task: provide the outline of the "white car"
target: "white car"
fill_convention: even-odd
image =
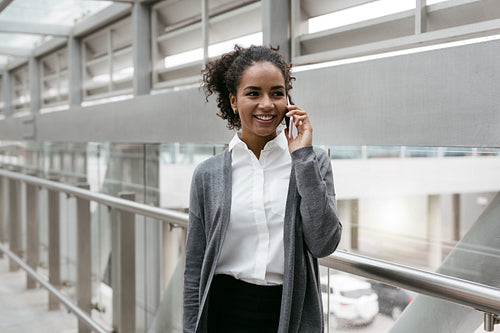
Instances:
[[[367,281],[362,280],[348,275],[338,274],[330,274],[330,288],[328,288],[328,276],[321,277],[321,288],[324,314],[329,313],[336,323],[343,326],[366,325],[372,323],[379,310],[378,296]]]

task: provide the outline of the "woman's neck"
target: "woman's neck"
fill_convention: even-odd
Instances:
[[[249,137],[245,136],[242,134],[240,138],[254,154],[257,158],[258,159],[260,158],[260,154],[263,149],[268,142],[274,139],[277,135],[275,132],[274,135],[265,137],[259,136],[255,136]]]

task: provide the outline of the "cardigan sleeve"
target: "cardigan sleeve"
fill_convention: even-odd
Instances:
[[[295,173],[297,188],[300,198],[300,210],[303,234],[306,245],[312,255],[317,258],[327,256],[334,252],[338,245],[341,237],[342,227],[338,214],[336,203],[332,169],[330,161],[326,153],[320,149],[315,149],[311,146],[298,149],[291,154],[292,158],[292,163]]]
[[[203,219],[202,220],[203,212],[202,205],[203,201],[200,195],[201,182],[196,180],[197,171],[195,171],[191,185],[189,211],[189,219],[186,246],[186,255],[184,277],[183,316],[183,333],[195,333],[198,318],[200,303],[200,277],[205,251],[206,240]]]

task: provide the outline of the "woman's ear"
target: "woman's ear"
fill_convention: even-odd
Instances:
[[[235,96],[231,93],[230,92],[229,97],[231,106],[234,112],[235,110],[235,113],[237,109],[237,105],[236,96]]]

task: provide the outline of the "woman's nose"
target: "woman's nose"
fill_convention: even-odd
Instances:
[[[274,107],[274,102],[270,96],[264,95],[263,96],[260,104],[262,108],[270,108]]]

